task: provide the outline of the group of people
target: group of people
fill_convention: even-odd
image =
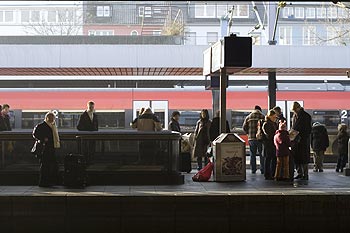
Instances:
[[[32,135],[36,141],[34,147],[32,151],[35,150],[39,158],[40,165],[39,182],[39,187],[48,187],[57,184],[58,180],[58,165],[55,154],[55,151],[60,148],[60,140],[56,124],[56,115],[50,111],[46,113],[44,121],[40,123],[35,126]],[[80,116],[77,128],[80,131],[98,131],[98,120],[97,115],[94,111],[94,107],[95,105],[93,101],[89,101],[87,104],[87,109]],[[85,151],[83,152],[86,157],[87,161],[89,161],[94,153],[95,149],[95,141],[89,141],[83,146]]]
[[[286,120],[281,112],[281,108],[277,106],[267,112],[266,116],[264,116],[260,106],[255,106],[255,108],[245,119],[243,125],[243,130],[247,133],[250,150],[250,161],[252,173],[255,174],[257,170],[256,163],[256,157],[259,152],[260,158],[260,170],[266,180],[289,181],[296,179],[309,180],[308,165],[310,158],[310,145],[313,150],[314,158],[314,172],[323,172],[323,166],[324,154],[329,144],[328,133],[326,127],[318,122],[311,125],[312,121],[311,117],[298,102],[294,102],[291,108],[293,114],[291,130],[287,132],[287,124]],[[341,123],[338,128],[338,134],[336,140],[338,144],[338,154],[339,154],[336,171],[342,171],[346,164],[347,158],[347,146],[349,138],[347,131],[347,126]],[[297,175],[293,176],[296,169]]]

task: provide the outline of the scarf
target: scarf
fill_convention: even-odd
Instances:
[[[53,135],[54,148],[60,148],[60,141],[57,128],[55,122],[55,120],[53,123],[49,123],[45,118],[45,121],[50,128],[52,129]]]

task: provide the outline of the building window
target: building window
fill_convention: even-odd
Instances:
[[[323,8],[317,8],[317,18],[326,18],[326,8],[322,7]]]
[[[227,5],[217,5],[217,18],[220,18],[224,16],[228,13],[228,9]]]
[[[196,45],[196,32],[186,32],[185,35],[185,45]]]
[[[207,32],[207,44],[210,45],[211,45],[217,42],[218,40],[218,33],[216,32]]]
[[[144,13],[144,17],[152,17],[152,7],[145,7],[144,10],[145,8]]]
[[[306,18],[315,18],[315,13],[316,15],[315,10],[315,8],[306,8],[305,11],[306,11],[305,15],[306,13]]]
[[[89,36],[109,36],[114,35],[114,31],[112,30],[89,30],[88,33]]]
[[[316,27],[314,26],[306,26],[308,27],[303,27],[303,45],[315,45],[316,43]]]
[[[31,11],[30,20],[32,22],[39,22],[40,20],[40,11]]]
[[[14,12],[12,11],[0,11],[0,22],[2,22],[9,23],[14,22]]]
[[[337,18],[337,8],[335,7],[331,7],[327,9],[327,17],[331,19],[333,19]]]
[[[233,17],[236,18],[248,18],[249,16],[249,6],[247,5],[236,5],[234,8],[233,13]]]
[[[131,31],[130,35],[134,36],[138,35],[138,32],[136,30],[132,30],[134,31]]]
[[[299,18],[303,19],[304,17],[304,8],[300,7],[296,7],[295,10],[295,18],[298,18],[301,19]]]
[[[96,16],[99,17],[110,17],[110,6],[97,6],[96,11]]]
[[[282,45],[291,45],[292,43],[292,27],[288,26],[283,26],[279,27],[279,44]]]
[[[54,23],[57,22],[57,11],[48,11],[47,21],[50,22]]]
[[[215,16],[215,9],[216,9],[215,5],[195,4],[195,17],[198,18],[214,18]]]
[[[294,11],[293,7],[287,7],[283,8],[283,18],[294,18]]]
[[[350,13],[349,15],[350,11],[348,9],[340,8],[338,10],[338,18],[350,18]]]
[[[162,9],[160,8],[154,8],[153,11],[154,14],[162,14]]]
[[[21,11],[21,22],[24,23],[29,23],[30,17],[30,12],[28,11]]]
[[[161,35],[161,30],[153,30],[153,33],[151,34],[156,35]]]
[[[140,7],[138,8],[139,12],[139,17],[143,17],[144,15],[144,7]]]

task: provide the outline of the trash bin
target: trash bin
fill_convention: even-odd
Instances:
[[[246,180],[246,166],[245,145],[245,141],[241,138],[235,133],[222,133],[214,140],[213,145],[213,149],[214,177],[214,181],[242,181]]]

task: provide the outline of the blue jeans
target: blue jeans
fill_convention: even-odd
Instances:
[[[249,140],[250,154],[250,160],[251,168],[252,172],[256,172],[256,158],[257,152],[259,152],[260,160],[261,166],[260,164],[260,169],[263,174],[264,172],[264,160],[261,155],[262,153],[262,143],[256,140]]]

